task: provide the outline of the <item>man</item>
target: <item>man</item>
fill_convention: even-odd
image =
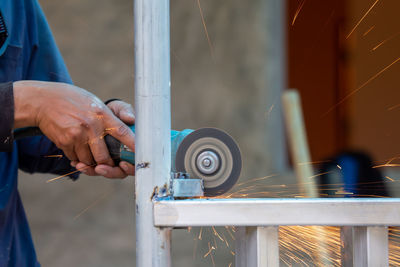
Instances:
[[[133,110],[130,105],[118,100],[104,104],[95,96],[87,91],[72,85],[68,72],[50,31],[44,15],[36,0],[0,0],[0,175],[0,266],[40,266],[37,260],[28,225],[17,188],[17,174],[18,168],[31,173],[40,172],[59,174],[70,173],[77,169],[89,175],[100,175],[110,178],[122,178],[134,173],[134,166],[122,161],[119,166],[114,166],[102,137],[106,134],[112,135],[134,151],[134,135],[126,124],[134,124]],[[17,141],[13,140],[13,129],[32,126],[39,127],[46,136],[25,138]],[[65,155],[60,159],[45,156],[55,154]],[[78,177],[76,173],[69,176],[74,179]]]

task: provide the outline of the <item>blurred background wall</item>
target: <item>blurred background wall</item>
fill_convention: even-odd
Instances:
[[[285,170],[287,160],[280,109],[280,93],[270,93],[267,89],[266,54],[270,48],[266,39],[268,14],[274,15],[275,10],[266,10],[266,1],[257,0],[249,4],[242,1],[201,1],[171,0],[172,121],[174,129],[209,127],[218,127],[226,130],[238,141],[243,153],[243,179],[260,177]],[[75,183],[65,180],[46,184],[49,175],[29,175],[21,174],[20,187],[30,221],[39,257],[44,266],[133,266],[135,251],[133,201],[133,177],[121,182],[83,176]],[[93,92],[102,99],[121,98],[133,104],[133,16],[131,0],[93,0],[83,1],[40,0],[74,81],[79,86]],[[200,229],[194,229],[195,234],[182,230],[174,231],[174,256],[174,266],[207,266],[211,264],[210,258],[203,259],[211,233],[205,230],[204,239],[196,244],[193,239]],[[224,250],[216,263],[227,265],[233,260],[232,248]],[[211,42],[207,41],[199,10],[198,3],[201,3]],[[193,257],[194,245],[199,252]],[[278,25],[270,25],[275,29],[279,29]]]
[[[288,42],[288,87],[298,88],[301,93],[309,141],[313,160],[324,160],[345,149],[358,148],[368,151],[376,160],[383,160],[397,155],[397,137],[400,130],[396,119],[400,111],[397,84],[399,65],[394,65],[340,104],[335,105],[399,57],[398,49],[400,22],[395,12],[400,8],[399,1],[391,0],[379,3],[348,39],[348,33],[375,1],[354,0],[346,1],[288,0],[286,34]],[[279,94],[268,93],[266,66],[268,50],[266,35],[268,16],[271,10],[266,10],[265,1],[259,0],[248,1],[232,0],[228,1],[200,0],[212,46],[207,42],[197,0],[171,0],[172,122],[175,129],[210,126],[225,129],[239,142],[244,156],[242,180],[277,174],[269,183],[283,184],[295,182],[286,174],[287,156],[281,116]],[[77,183],[66,179],[46,184],[51,175],[29,175],[21,173],[19,184],[26,211],[29,218],[39,258],[43,266],[134,266],[135,255],[133,177],[117,182],[83,175]],[[102,99],[121,98],[133,104],[133,16],[131,0],[39,0],[45,12],[74,81],[79,86],[93,92]],[[185,229],[173,232],[173,266],[213,266],[209,257],[203,259],[211,232],[201,241],[193,242],[200,229],[194,229],[189,234]],[[220,247],[215,266],[228,266],[233,259],[229,249]],[[371,51],[376,45],[389,38],[381,46]]]
[[[399,146],[400,126],[399,122],[400,108],[400,83],[399,79],[400,67],[398,63],[400,55],[400,21],[397,13],[400,3],[395,0],[389,0],[383,2],[379,2],[353,35],[349,50],[349,57],[352,76],[352,80],[350,85],[352,90],[362,87],[356,95],[349,99],[349,119],[348,123],[349,137],[349,144],[353,147],[364,149],[373,155],[377,161],[384,162],[399,156]],[[365,1],[357,0],[351,2],[349,20],[354,24],[367,9]]]

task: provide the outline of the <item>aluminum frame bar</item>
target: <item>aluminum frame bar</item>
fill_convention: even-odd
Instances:
[[[271,226],[265,227],[239,227],[235,234],[236,245],[235,262],[237,267],[272,267],[279,266],[279,252],[278,227]]]
[[[168,193],[171,168],[171,140],[170,136],[171,126],[170,95],[170,19],[169,0],[134,0],[135,72],[136,144],[135,158],[136,162],[135,192],[136,198],[136,267],[158,267],[171,265],[170,254],[171,229],[155,227],[153,223],[153,200],[155,196]]]
[[[210,199],[163,201],[158,201],[154,203],[154,222],[155,226],[174,227],[203,226],[259,226],[304,225],[357,226],[400,226],[400,199],[376,199],[372,198],[354,199],[344,199]]]
[[[389,267],[388,231],[388,227],[383,227],[372,226],[368,227],[353,227],[353,266],[358,267]]]
[[[348,226],[344,226],[340,228],[341,249],[341,266],[344,267],[353,267],[353,233],[354,227]]]

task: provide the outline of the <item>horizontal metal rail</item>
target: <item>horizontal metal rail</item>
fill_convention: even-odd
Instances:
[[[349,199],[344,198],[326,199],[317,199],[208,199],[186,200],[166,200],[154,202],[154,226],[169,227],[210,226],[269,226],[302,225],[347,226],[400,226],[400,199],[396,198],[377,199],[373,198]]]

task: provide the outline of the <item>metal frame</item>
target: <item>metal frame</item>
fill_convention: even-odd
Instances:
[[[341,199],[224,199],[159,201],[154,203],[154,225],[159,226],[179,227],[198,226],[263,226],[296,225],[353,226],[400,226],[400,199],[356,199],[345,198]]]
[[[379,199],[373,198],[355,199],[338,198],[334,199],[207,199],[191,200],[159,201],[154,202],[154,224],[159,227],[219,226],[239,226],[236,235],[236,266],[245,267],[279,266],[278,226],[297,225],[307,226],[311,225],[334,226],[342,226],[341,239],[343,244],[342,255],[342,266],[370,267],[381,266],[388,266],[389,262],[388,237],[388,226],[400,226],[400,199]]]
[[[169,28],[169,0],[134,0],[135,29],[135,76],[136,136],[136,222],[136,267],[158,267],[171,265],[170,253],[171,231],[173,227],[192,226],[220,226],[231,225],[242,226],[237,233],[237,265],[250,267],[257,266],[279,266],[278,225],[329,225],[356,226],[341,233],[347,249],[345,264],[357,266],[388,266],[387,226],[400,226],[400,199],[394,199],[211,199],[175,201],[158,199],[168,195],[171,167],[170,118],[170,51]],[[267,0],[269,33],[273,38],[267,38],[268,55],[277,55],[269,61],[267,69],[268,83],[275,93],[283,89],[284,79],[284,54],[285,40],[282,28],[284,24],[283,14],[284,0]],[[274,33],[278,25],[279,39]]]
[[[279,266],[279,252],[278,227],[270,226],[268,227],[239,227],[235,234],[236,238],[235,247],[236,247],[235,260],[236,266]]]

